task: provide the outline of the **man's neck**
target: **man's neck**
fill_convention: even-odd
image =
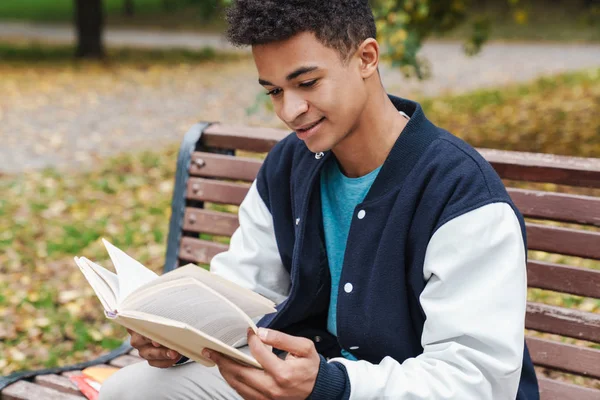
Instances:
[[[332,150],[336,157],[343,173],[349,177],[358,177],[363,176],[374,170],[383,164],[397,139],[408,122],[406,118],[399,113],[383,89],[368,100],[365,108],[352,132]]]

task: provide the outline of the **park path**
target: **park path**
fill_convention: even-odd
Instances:
[[[128,46],[140,48],[170,48],[199,49],[207,47],[218,49],[236,50],[221,35],[217,34],[186,32],[176,32],[153,30],[145,30],[118,28],[109,27],[105,29],[103,40],[107,46]],[[19,22],[0,22],[0,39],[26,39],[61,44],[75,42],[75,30],[73,26]]]
[[[186,129],[197,120],[224,121],[234,123],[279,126],[276,118],[265,110],[248,116],[246,110],[261,92],[252,61],[248,59],[234,62],[151,67],[147,68],[117,67],[108,70],[96,69],[89,70],[70,67],[38,68],[34,66],[17,71],[0,72],[0,92],[16,94],[0,96],[0,174],[10,174],[49,166],[62,167],[90,167],[109,155],[135,149],[156,149],[162,146],[179,142]],[[432,78],[423,82],[405,79],[398,71],[382,66],[382,79],[388,91],[404,97],[431,96],[447,93],[457,93],[527,81],[543,75],[600,66],[600,44],[488,43],[477,57],[464,56],[459,42],[427,42],[421,53],[432,65]],[[209,46],[219,49],[231,49],[219,35],[176,32],[150,32],[110,28],[106,33],[106,46],[121,46],[198,49]],[[72,28],[67,27],[0,22],[0,39],[22,39],[68,43],[73,41]]]

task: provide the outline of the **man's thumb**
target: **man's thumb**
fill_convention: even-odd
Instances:
[[[273,347],[287,352],[294,355],[301,356],[305,356],[309,355],[314,346],[310,340],[302,337],[291,336],[279,331],[262,328],[258,328],[258,335],[262,342]]]

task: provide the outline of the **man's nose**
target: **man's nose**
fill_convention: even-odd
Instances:
[[[300,96],[293,94],[295,93],[284,92],[284,95],[281,107],[280,114],[281,119],[287,123],[288,125],[292,125],[295,120],[300,116],[308,111],[308,105],[307,101]]]

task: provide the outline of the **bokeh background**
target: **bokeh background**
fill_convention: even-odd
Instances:
[[[234,49],[224,40],[226,0],[1,0],[0,5],[0,374],[83,361],[119,345],[127,333],[104,318],[98,301],[71,258],[81,254],[110,267],[99,239],[105,237],[157,272],[162,269],[177,148],[186,130],[198,120],[281,127],[257,81],[249,49]],[[381,72],[388,92],[421,101],[430,119],[477,147],[539,152],[600,158],[600,2],[593,0],[489,0],[483,1],[373,0],[381,41],[386,51]],[[600,313],[600,302],[533,289],[529,299]],[[575,258],[569,264],[600,269],[600,264]],[[538,252],[529,256],[549,260],[552,256]]]

